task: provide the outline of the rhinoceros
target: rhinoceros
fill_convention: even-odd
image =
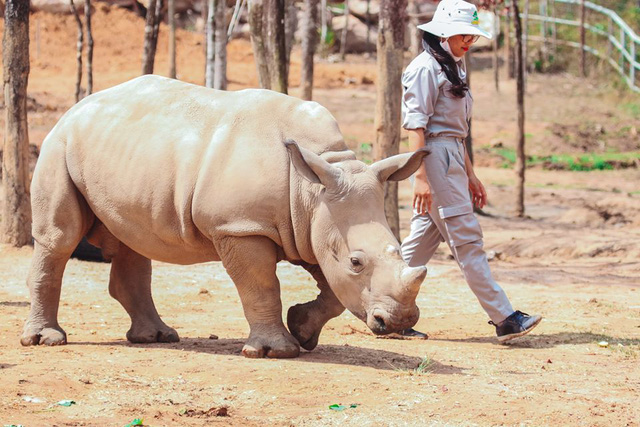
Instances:
[[[348,149],[334,117],[320,104],[257,88],[232,92],[218,91],[157,76],[143,76],[89,96],[69,109],[45,139],[34,173],[31,189],[33,220],[34,251],[28,279],[32,306],[21,339],[22,345],[66,344],[66,335],[57,320],[63,270],[74,249],[84,236],[111,260],[109,292],[127,310],[132,322],[126,338],[133,343],[178,342],[178,333],[161,321],[151,295],[151,260],[180,264],[221,261],[237,288],[251,332],[241,352],[248,357],[296,357],[302,348],[314,349],[324,323],[348,309],[378,335],[414,326],[420,313],[414,301],[427,271],[424,267],[409,268],[400,257],[399,246],[386,221],[383,204],[384,181],[405,179],[417,169],[427,151],[396,155],[367,166]],[[282,259],[303,267],[315,278],[320,292],[316,300],[290,307],[287,316],[288,329],[284,326],[276,264]]]

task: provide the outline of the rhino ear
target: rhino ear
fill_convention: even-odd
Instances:
[[[406,179],[414,173],[420,166],[425,156],[429,155],[431,153],[426,148],[422,148],[412,153],[400,154],[379,161],[370,166],[370,169],[377,175],[379,180],[383,183],[387,181],[398,181]]]
[[[287,149],[290,158],[295,168],[304,178],[313,183],[319,183],[328,188],[333,188],[337,187],[341,175],[341,171],[316,154],[300,146],[294,140],[286,140],[284,143]]]

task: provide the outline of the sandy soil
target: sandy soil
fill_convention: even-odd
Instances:
[[[123,337],[130,324],[126,313],[107,293],[109,265],[71,260],[66,269],[59,317],[70,341],[66,347],[20,347],[19,336],[30,305],[25,284],[32,249],[0,246],[0,420],[1,424],[46,425],[122,425],[141,417],[146,425],[531,425],[640,426],[640,202],[638,169],[585,173],[533,170],[528,171],[526,219],[513,218],[515,176],[512,170],[496,168],[490,156],[479,153],[477,172],[488,188],[490,204],[481,220],[494,274],[518,309],[546,316],[534,334],[508,345],[498,345],[485,316],[444,247],[437,252],[417,301],[423,314],[416,328],[430,333],[427,341],[377,339],[349,312],[327,323],[318,347],[294,360],[248,360],[239,355],[248,329],[235,288],[219,262],[185,267],[154,262],[154,296],[161,317],[181,334],[180,344],[131,345]],[[599,124],[596,144],[623,151],[640,148],[631,128],[634,120],[626,105],[639,99],[610,93],[610,88],[565,76],[534,76],[530,78],[527,127],[530,152],[583,152],[591,127]],[[32,48],[30,136],[36,147],[74,99],[75,27],[70,18],[37,14],[32,18]],[[374,139],[373,117],[375,94],[375,66],[373,61],[354,57],[348,64],[318,63],[316,99],[335,113],[348,143],[366,159],[366,144]],[[96,44],[95,87],[100,90],[139,74],[143,23],[125,12],[100,8],[94,20]],[[473,79],[475,103],[474,135],[477,148],[498,142],[513,146],[515,126],[514,82],[502,82],[500,95],[493,91],[490,70],[483,69],[484,57],[478,55]],[[284,307],[315,298],[315,285],[304,270],[282,263],[279,267]],[[179,74],[185,80],[201,84],[203,67],[201,36],[179,32]],[[257,84],[248,42],[236,40],[230,47],[229,75],[234,89]],[[406,181],[400,185],[402,236],[408,232],[410,187]],[[165,36],[161,36],[157,71],[166,71]],[[291,91],[295,96],[299,64],[294,56]],[[40,26],[40,53],[34,49],[36,25]],[[357,405],[341,411],[329,410],[330,404]],[[68,398],[77,402],[66,408],[55,403]]]

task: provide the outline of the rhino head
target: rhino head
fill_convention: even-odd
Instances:
[[[420,286],[426,275],[426,267],[408,267],[401,257],[399,243],[389,228],[384,211],[384,182],[406,179],[417,170],[428,151],[422,150],[412,153],[397,155],[377,162],[370,166],[354,159],[331,164],[320,156],[298,145],[292,141],[286,141],[286,146],[295,169],[308,181],[322,186],[312,206],[313,210],[309,226],[310,244],[314,255],[331,289],[341,304],[369,326],[375,334],[384,335],[414,326],[419,317],[419,310],[415,302]]]

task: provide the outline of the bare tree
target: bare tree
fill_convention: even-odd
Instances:
[[[516,215],[523,218],[525,212],[524,201],[524,193],[526,158],[525,157],[525,139],[524,124],[525,120],[524,99],[524,63],[522,37],[522,26],[519,13],[518,0],[513,0],[513,17],[515,28],[515,62],[517,86],[518,130],[517,154],[515,168],[518,180],[517,187]]]
[[[525,22],[521,23],[522,33],[521,41],[522,47],[523,74],[523,79],[525,91],[526,91],[526,87],[528,74],[528,43],[529,39],[528,35],[529,19],[529,10],[530,0],[524,0],[524,21]],[[519,0],[513,0],[514,4]]]
[[[377,45],[377,69],[378,73],[376,112],[375,116],[376,142],[374,149],[375,160],[379,160],[398,153],[399,148],[401,117],[401,99],[402,95],[401,78],[403,63],[404,15],[408,0],[382,0],[380,5],[379,26]],[[391,230],[399,240],[399,227],[397,182],[386,182],[385,187],[385,211]]]
[[[294,42],[294,36],[298,26],[297,9],[295,5],[295,0],[285,0],[285,7],[284,30],[285,35],[286,67],[286,78],[288,82],[291,54]]]
[[[205,27],[205,40],[206,50],[205,73],[205,86],[213,89],[215,70],[215,0],[208,0],[207,4],[208,4],[207,8],[208,12]]]
[[[76,77],[75,100],[78,103],[82,97],[82,90],[81,86],[82,76],[82,61],[83,39],[83,26],[77,9],[73,0],[70,0],[70,7],[74,16],[78,28],[77,43],[76,53],[77,67]]]
[[[261,88],[271,89],[271,81],[268,64],[266,42],[264,35],[265,31],[265,14],[266,10],[264,6],[264,2],[269,0],[249,0],[248,6],[251,40],[258,73],[259,84]]]
[[[271,79],[271,87],[272,89],[285,94],[288,92],[288,85],[286,72],[287,68],[287,60],[285,38],[285,0],[267,0],[267,32],[269,40],[273,41],[271,54],[269,64],[269,72]]]
[[[159,30],[159,25],[161,17],[162,4],[162,0],[150,0],[147,12],[145,23],[144,46],[142,64],[142,74],[153,74],[155,57],[157,45],[157,41]]]
[[[410,0],[408,5],[409,21],[410,47],[409,49],[411,54],[411,57],[414,58],[420,54],[422,50],[422,31],[418,29],[420,13],[418,5],[417,0]],[[369,27],[367,31],[369,32]]]
[[[87,89],[86,94],[88,95],[92,94],[93,88],[93,54],[94,42],[92,34],[91,19],[91,0],[85,0],[85,18],[87,38]]]
[[[169,77],[175,79],[177,75],[176,70],[176,35],[175,12],[175,0],[168,0],[168,12],[169,38]]]
[[[226,0],[215,0],[214,11],[215,9],[215,27],[214,31],[215,37],[215,55],[214,78],[213,85],[214,89],[227,90],[227,54],[226,56],[227,42],[226,13]]]
[[[5,129],[3,147],[2,176],[2,185],[5,203],[2,213],[2,241],[19,247],[31,243],[31,216],[29,182],[29,165],[28,161],[29,143],[27,117],[27,90],[29,69],[29,2],[22,0],[7,0],[5,5],[3,43],[2,47],[5,112]]]
[[[507,9],[505,29],[505,43],[507,71],[507,75],[509,79],[513,79],[515,75],[514,68],[514,60],[513,47],[511,41],[511,16],[513,7],[510,1],[504,1]]]
[[[314,64],[314,56],[317,46],[318,39],[317,22],[318,0],[304,0],[304,8],[303,33],[301,51],[302,49],[302,56],[301,79],[302,99],[308,100],[312,100]]]

